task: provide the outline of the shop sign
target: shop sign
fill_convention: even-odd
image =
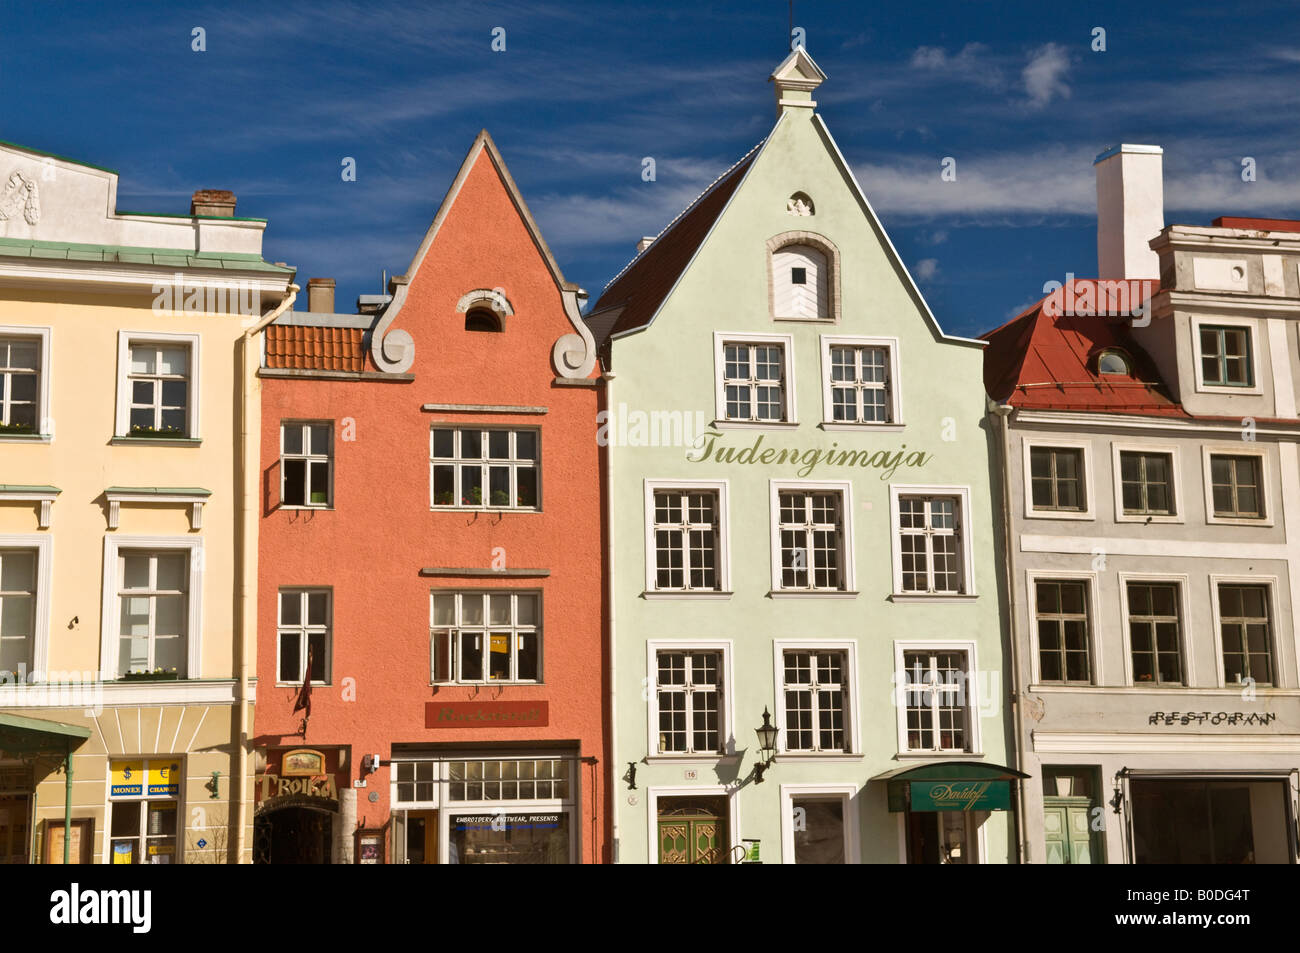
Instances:
[[[297,796],[337,801],[338,797],[336,780],[332,774],[328,774],[311,777],[284,777],[269,773],[257,775],[257,783],[258,801],[265,802],[277,798]]]
[[[1008,810],[1010,806],[1010,788],[1008,782],[991,780],[973,781],[935,781],[911,782],[910,807],[913,812],[953,810],[970,811]]]
[[[1254,725],[1267,726],[1277,718],[1276,712],[1180,712],[1176,711],[1168,712],[1157,711],[1149,714],[1148,725],[1184,726],[1191,725],[1201,726],[1206,724],[1213,725],[1246,726]]]
[[[144,771],[144,761],[116,761],[111,763],[110,772],[110,796],[115,797],[143,797]]]
[[[280,774],[287,777],[318,776],[326,773],[324,753],[313,749],[294,749],[284,752],[281,758],[281,767]]]
[[[474,702],[426,703],[426,728],[437,729],[503,727],[540,727],[549,725],[549,709],[547,700],[526,702]]]

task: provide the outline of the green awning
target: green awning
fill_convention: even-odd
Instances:
[[[17,754],[45,754],[63,756],[67,751],[78,747],[90,737],[91,732],[89,728],[52,721],[4,713],[0,713],[0,751]]]
[[[1010,808],[1010,780],[1030,777],[1006,766],[983,762],[944,761],[901,766],[875,776],[870,780],[887,782],[888,808],[891,812],[957,810],[971,811],[1006,810]]]

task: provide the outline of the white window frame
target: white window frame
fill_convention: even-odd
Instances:
[[[712,426],[717,429],[757,429],[790,428],[798,426],[793,334],[734,333],[719,331],[713,331],[714,351],[715,415]],[[784,396],[786,417],[785,421],[743,421],[727,419],[726,413],[725,362],[725,347],[726,343],[781,345],[783,352]],[[825,319],[799,319],[808,321]]]
[[[413,811],[435,810],[441,807],[443,778],[442,762],[434,758],[402,755],[393,755],[390,764],[390,803],[393,812],[415,810]],[[428,781],[417,781],[407,782],[399,781],[398,765],[402,763],[419,764],[432,764],[432,778]],[[432,785],[432,798],[425,801],[416,800],[406,801],[399,800],[399,786],[403,783],[428,783]]]
[[[665,479],[644,479],[645,588],[643,594],[646,598],[663,599],[709,599],[728,598],[732,595],[730,574],[729,503],[729,480]],[[654,492],[674,489],[715,492],[717,496],[718,520],[715,561],[719,586],[715,589],[657,589],[657,550],[655,538],[654,503]]]
[[[166,537],[105,535],[104,542],[103,578],[101,605],[101,628],[100,677],[101,681],[120,681],[117,671],[119,658],[120,622],[117,569],[121,550],[137,550],[185,552],[188,556],[187,655],[186,680],[191,681],[202,678],[202,625],[203,541],[201,537]]]
[[[542,512],[542,428],[538,426],[488,425],[472,423],[433,422],[429,427],[429,502],[431,510],[437,512],[478,512],[482,511],[522,513]],[[490,494],[490,476],[488,472],[492,466],[507,467],[510,475],[512,497],[517,503],[518,497],[517,472],[521,469],[530,469],[534,472],[536,501],[532,506],[494,505],[490,501],[478,504],[439,504],[435,502],[435,467],[450,466],[453,471],[453,498],[461,496],[462,467],[478,465],[482,469],[484,480],[482,487],[485,494]],[[467,431],[485,433],[497,431],[509,433],[511,447],[518,447],[514,434],[529,432],[534,433],[536,444],[536,456],[531,467],[520,466],[522,459],[514,456],[506,459],[489,457],[467,458],[460,455],[460,433]],[[435,432],[439,430],[452,430],[457,455],[452,457],[434,457]]]
[[[190,829],[186,823],[186,782],[190,765],[185,754],[170,756],[150,754],[123,757],[111,753],[106,762],[107,773],[104,783],[105,812],[103,846],[105,863],[112,864],[112,843],[114,839],[135,841],[146,858],[149,836],[145,831],[148,814],[147,803],[172,801],[176,804],[177,829],[173,839],[175,845],[174,864],[186,864],[186,830]],[[113,762],[142,762],[141,794],[114,798],[112,794]],[[177,794],[149,794],[148,782],[152,768],[165,762],[179,763],[180,779]],[[125,836],[114,838],[112,834],[112,812],[115,805],[134,804],[142,821],[137,834],[129,838]],[[216,829],[210,826],[196,830]]]
[[[327,686],[332,684],[332,672],[334,629],[334,598],[332,588],[325,586],[285,586],[276,591],[276,609],[277,625],[275,659],[277,686],[302,686],[305,678],[289,679],[280,679],[280,646],[284,628],[296,629],[299,640],[300,661],[305,668],[310,633],[321,626],[310,625],[307,620],[307,599],[303,598],[311,594],[325,594],[327,621],[324,626],[325,644],[325,680],[311,679],[312,686]],[[280,598],[288,593],[300,598],[301,623],[295,626],[285,626],[280,617]]]
[[[1269,452],[1246,441],[1229,444],[1202,444],[1203,484],[1207,523],[1229,525],[1268,527],[1275,525],[1274,500]],[[1217,516],[1214,508],[1212,473],[1212,460],[1213,456],[1244,457],[1257,457],[1260,482],[1259,489],[1265,514],[1261,518]]]
[[[857,660],[857,641],[850,639],[837,640],[773,640],[774,702],[775,722],[778,729],[775,761],[859,759],[863,756],[863,745],[860,730],[860,698]],[[848,710],[844,719],[845,751],[815,751],[791,750],[786,747],[786,715],[784,669],[784,656],[787,651],[838,652],[844,655],[845,680],[842,686],[843,704]]]
[[[544,594],[541,588],[525,588],[503,587],[485,589],[469,587],[443,587],[431,589],[429,596],[429,628],[428,685],[438,687],[466,686],[479,688],[508,685],[528,686],[545,684],[545,653],[546,627],[544,623]],[[461,663],[460,637],[463,631],[459,623],[450,626],[434,624],[434,597],[439,596],[456,596],[457,616],[459,620],[463,596],[507,595],[512,597],[512,620],[509,626],[512,641],[511,662],[514,677],[509,679],[492,679],[488,676],[490,669],[490,657],[485,657],[483,678],[476,680],[464,680],[459,678]],[[533,596],[536,600],[537,610],[536,621],[532,627],[537,646],[537,674],[535,679],[518,679],[518,640],[520,628],[517,621],[517,595]],[[442,633],[450,633],[453,655],[451,660],[453,679],[436,680],[436,659],[438,636]],[[484,620],[481,626],[483,637],[490,639],[493,628],[506,628],[506,626],[494,626],[489,622],[490,601],[484,609]],[[468,631],[479,631],[481,627],[475,626]]]
[[[1120,572],[1118,576],[1120,609],[1120,627],[1123,655],[1125,685],[1150,691],[1177,691],[1197,687],[1194,664],[1195,656],[1191,642],[1189,627],[1190,613],[1190,579],[1188,574],[1169,574],[1138,572]],[[1129,582],[1138,583],[1172,584],[1178,587],[1180,657],[1183,681],[1180,685],[1137,684],[1134,679],[1128,593]]]
[[[954,485],[890,484],[890,531],[893,578],[893,592],[890,597],[894,602],[938,602],[971,601],[977,598],[973,557],[971,490],[970,486]],[[900,500],[902,496],[945,496],[958,498],[961,533],[960,548],[962,564],[963,592],[954,594],[906,592],[903,588],[903,578],[900,517],[901,513]]]
[[[1042,569],[1026,570],[1026,602],[1028,613],[1029,646],[1031,665],[1031,686],[1046,685],[1051,688],[1085,689],[1105,685],[1102,669],[1102,654],[1099,650],[1097,636],[1100,623],[1099,606],[1099,573],[1087,571],[1057,571]],[[1083,582],[1087,590],[1085,602],[1088,615],[1088,647],[1091,681],[1086,685],[1080,683],[1042,682],[1037,621],[1037,582]]]
[[[981,729],[981,699],[979,695],[979,669],[976,643],[971,640],[894,640],[893,703],[896,709],[897,751],[899,758],[924,758],[950,759],[956,755],[975,758],[984,756]],[[909,652],[937,652],[965,652],[967,656],[966,702],[968,747],[966,751],[919,749],[908,749],[907,744],[907,722],[906,683],[904,674],[905,654]]]
[[[837,801],[842,803],[845,842],[844,847],[845,864],[860,864],[860,835],[857,799],[860,788],[854,783],[796,783],[780,785],[782,864],[795,864],[795,856],[793,812],[795,799]]]
[[[1022,439],[1023,459],[1023,477],[1024,519],[1077,520],[1096,520],[1092,452],[1092,440],[1059,440],[1048,437],[1032,437],[1026,436]],[[1081,491],[1083,496],[1084,508],[1078,511],[1039,509],[1033,503],[1031,452],[1036,449],[1081,450]]]
[[[735,856],[737,847],[742,845],[739,835],[740,825],[737,791],[736,786],[712,785],[692,785],[688,786],[652,786],[646,788],[645,796],[647,817],[647,862],[652,865],[659,865],[658,824],[658,802],[660,798],[675,797],[725,797],[728,811],[728,837],[731,842],[727,847],[728,855]]]
[[[1262,353],[1260,346],[1263,336],[1256,321],[1249,319],[1193,315],[1189,323],[1191,334],[1191,353],[1195,379],[1195,391],[1202,393],[1236,395],[1260,395],[1264,394]],[[1251,386],[1206,383],[1202,364],[1201,331],[1203,327],[1240,329],[1246,330],[1253,382]]]
[[[852,431],[897,432],[905,429],[900,378],[899,338],[893,337],[879,337],[832,335],[824,334],[820,336],[822,400],[822,418],[821,429],[829,431]],[[887,352],[888,385],[885,389],[891,419],[887,422],[854,422],[834,420],[833,411],[831,348],[840,346],[860,348],[865,347],[884,348]]]
[[[1281,640],[1279,632],[1279,605],[1278,598],[1279,578],[1274,575],[1240,575],[1211,573],[1209,579],[1212,612],[1215,659],[1215,677],[1219,688],[1237,688],[1237,685],[1227,683],[1221,622],[1222,618],[1219,589],[1220,585],[1245,585],[1264,586],[1268,591],[1266,599],[1269,613],[1269,648],[1273,679],[1271,685],[1258,687],[1266,690],[1292,687],[1285,681],[1281,655]]]
[[[20,534],[0,535],[0,549],[36,550],[35,582],[36,590],[33,617],[32,667],[28,674],[29,680],[39,682],[46,680],[50,635],[50,610],[53,570],[52,557],[53,539],[50,535]]]
[[[336,441],[334,421],[319,419],[285,419],[280,421],[279,448],[280,486],[280,508],[291,510],[303,509],[318,510],[334,510],[335,460]],[[310,428],[324,426],[329,434],[329,450],[324,454],[313,451],[294,454],[285,454],[285,430],[291,427],[304,430],[304,447],[310,447]],[[285,465],[287,459],[302,460],[307,464],[304,504],[289,504],[284,502],[287,479]],[[323,458],[327,464],[328,482],[326,503],[310,503],[310,462],[318,462]]]
[[[30,441],[35,438],[52,439],[54,430],[50,400],[52,371],[51,360],[51,343],[52,329],[47,326],[30,326],[0,325],[0,337],[10,338],[17,337],[38,340],[41,365],[38,374],[37,397],[37,424],[35,433],[30,435],[4,434],[0,435],[0,440]]]
[[[733,705],[733,640],[646,640],[647,732],[647,757],[650,762],[681,762],[714,763],[723,758],[734,757],[736,752]],[[719,735],[723,752],[714,754],[698,753],[659,753],[658,748],[658,710],[657,654],[662,651],[708,651],[720,653],[720,691],[722,695],[719,705]]]
[[[1174,444],[1142,443],[1129,443],[1113,442],[1112,447],[1112,480],[1114,496],[1114,518],[1116,522],[1141,523],[1184,523],[1187,506],[1183,494],[1180,448]],[[1121,453],[1165,454],[1170,457],[1171,489],[1173,496],[1173,512],[1167,515],[1155,514],[1128,514],[1124,513]]]
[[[144,441],[199,441],[202,436],[200,427],[201,389],[201,358],[200,335],[150,331],[135,331],[119,330],[118,335],[116,415],[115,424],[115,437]],[[188,380],[187,434],[183,437],[160,437],[130,438],[130,411],[132,400],[130,381],[130,350],[133,345],[150,343],[187,346],[190,350],[190,369]]]
[[[854,502],[852,481],[774,480],[769,480],[769,525],[771,572],[771,588],[768,596],[775,598],[855,598],[858,594],[856,580],[853,529]],[[800,493],[815,492],[838,492],[841,496],[842,537],[841,548],[843,587],[839,589],[796,589],[783,587],[780,532],[780,494],[784,491]],[[813,568],[810,561],[807,571],[811,579]]]

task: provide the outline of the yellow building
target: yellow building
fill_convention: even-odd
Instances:
[[[0,862],[128,863],[225,863],[250,860],[255,629],[258,399],[255,376],[258,328],[293,302],[292,269],[262,260],[263,220],[234,217],[235,198],[228,192],[196,192],[189,216],[117,212],[117,173],[0,142]]]

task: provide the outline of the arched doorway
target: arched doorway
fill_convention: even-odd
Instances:
[[[261,812],[255,817],[254,838],[254,862],[265,864],[330,864],[332,855],[332,838],[333,816],[331,812],[309,807],[287,806]]]

